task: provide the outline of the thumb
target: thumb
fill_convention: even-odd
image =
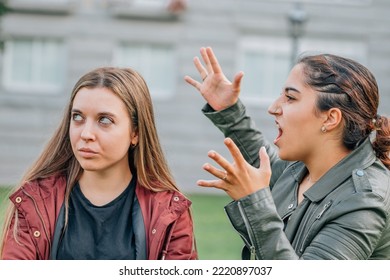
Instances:
[[[233,82],[233,90],[237,91],[238,92],[240,91],[241,83],[242,79],[244,75],[244,73],[245,72],[241,71],[235,75]]]

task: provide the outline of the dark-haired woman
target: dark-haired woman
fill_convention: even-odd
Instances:
[[[268,142],[246,114],[244,105],[238,100],[243,73],[239,72],[232,83],[226,78],[211,48],[201,48],[204,66],[197,57],[193,61],[204,82],[199,82],[188,76],[184,79],[199,91],[208,103],[202,111],[226,136],[225,143],[233,158],[232,164],[215,151],[210,151],[208,156],[221,167],[205,164],[204,169],[215,176],[216,180],[199,180],[197,185],[223,189],[234,201],[225,207],[231,223],[241,236],[245,244],[242,258],[273,259],[390,259],[390,174],[389,169],[390,131],[388,117],[378,115],[379,94],[377,84],[371,72],[355,61],[330,54],[307,56],[300,59],[290,73],[280,95],[269,108],[267,112],[275,117],[277,135],[273,143]]]

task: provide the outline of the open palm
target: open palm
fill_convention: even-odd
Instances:
[[[240,91],[240,86],[243,75],[243,72],[239,72],[234,78],[233,82],[226,78],[211,48],[207,47],[208,48],[201,48],[200,51],[204,63],[204,67],[198,57],[194,57],[194,63],[203,80],[202,84],[189,76],[185,76],[185,81],[193,86],[197,89],[212,108],[217,111],[225,109],[236,103],[238,99]]]

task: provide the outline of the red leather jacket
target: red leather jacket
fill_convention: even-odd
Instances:
[[[3,249],[3,259],[49,259],[57,219],[64,201],[66,182],[64,177],[55,176],[25,184],[9,197],[18,210],[18,236],[16,241],[13,234],[14,217],[7,233]],[[191,202],[178,192],[169,191],[153,192],[141,186],[137,182],[136,193],[144,222],[146,237],[146,250],[148,259],[197,259],[193,229],[193,222],[189,210]]]

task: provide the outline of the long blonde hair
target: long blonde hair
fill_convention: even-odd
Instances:
[[[93,70],[81,77],[74,87],[68,104],[65,109],[64,115],[58,127],[39,157],[23,177],[20,184],[16,185],[17,190],[25,183],[59,174],[66,177],[67,184],[65,196],[65,202],[66,224],[68,219],[68,204],[71,191],[82,172],[82,168],[74,156],[71,146],[69,135],[69,130],[73,100],[81,88],[108,88],[123,101],[128,111],[131,121],[132,128],[137,131],[139,140],[137,145],[129,149],[129,163],[132,173],[137,174],[137,179],[142,186],[155,192],[168,190],[179,191],[170,171],[161,147],[155,124],[153,106],[148,87],[141,75],[132,69],[126,68],[105,67]],[[17,228],[17,210],[11,202],[4,221],[3,233],[0,244],[0,257],[2,253],[4,239],[13,217],[15,217],[14,235],[16,240]]]

